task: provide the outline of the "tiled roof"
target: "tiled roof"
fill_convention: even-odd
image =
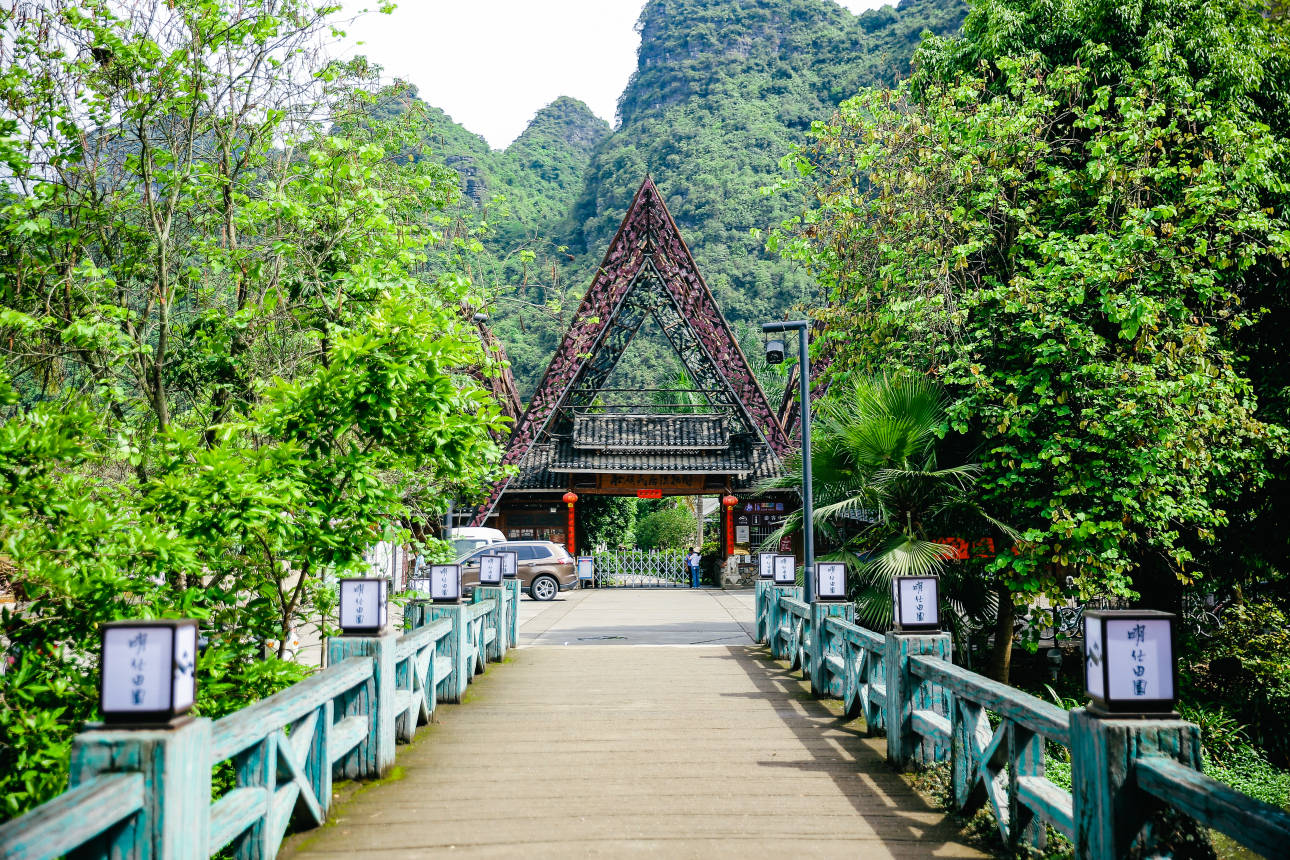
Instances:
[[[745,477],[736,479],[733,483],[733,489],[751,489],[761,482],[782,474],[783,470],[783,464],[766,445],[759,444],[752,446],[750,455],[754,469]]]
[[[554,455],[554,445],[550,443],[533,445],[518,464],[519,474],[508,484],[508,490],[551,490],[562,491],[567,489],[567,474],[548,471]]]
[[[733,443],[729,448],[716,451],[705,450],[688,452],[664,451],[610,453],[576,450],[570,441],[558,442],[555,456],[548,468],[554,472],[577,473],[695,474],[730,474],[753,473],[757,465],[752,456],[752,444],[741,440]]]
[[[574,417],[573,446],[578,449],[608,452],[676,450],[712,450],[725,449],[730,447],[729,416],[706,414],[691,415],[647,414],[581,414]]]

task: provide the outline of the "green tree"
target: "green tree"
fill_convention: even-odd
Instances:
[[[862,621],[884,631],[892,619],[891,583],[894,576],[940,575],[943,595],[955,609],[954,623],[995,620],[1006,635],[997,638],[992,670],[996,677],[1006,677],[1012,639],[1012,613],[996,613],[995,591],[1000,590],[1004,607],[1012,606],[1006,588],[984,576],[978,564],[951,562],[956,552],[944,539],[1012,538],[1011,530],[992,520],[975,502],[975,486],[981,470],[974,464],[944,465],[945,454],[955,447],[942,439],[947,423],[945,391],[934,381],[919,376],[853,376],[835,381],[827,397],[818,403],[812,429],[812,469],[816,530],[828,552],[821,555],[824,560],[843,560],[858,574],[857,603]],[[801,488],[802,455],[796,452],[787,459],[783,476],[766,482],[761,489]],[[783,526],[768,538],[767,546],[802,528],[801,511],[789,515]]]
[[[500,411],[473,375],[497,370],[468,317],[480,298],[458,267],[462,249],[436,230],[458,197],[457,176],[421,149],[424,117],[412,110],[384,120],[376,107],[408,97],[401,85],[378,91],[367,63],[317,64],[329,7],[270,0],[237,3],[178,2],[147,7],[58,2],[0,7],[5,66],[0,71],[0,154],[8,174],[0,196],[0,569],[17,602],[0,616],[0,641],[14,664],[0,678],[0,795],[8,818],[62,789],[70,733],[96,713],[96,679],[86,668],[104,620],[180,615],[199,618],[210,645],[200,658],[198,712],[216,717],[303,676],[284,652],[292,630],[323,619],[333,604],[334,575],[360,564],[362,550],[380,537],[404,538],[409,520],[488,485],[499,459]],[[266,641],[282,644],[265,660]]]
[[[1260,18],[1233,3],[1138,3],[1129,19],[1110,4],[1063,4],[1058,26],[1041,25],[1040,5],[985,2],[970,17],[962,40],[932,40],[921,50],[916,81],[893,92],[865,91],[816,131],[816,146],[793,157],[812,199],[821,203],[788,227],[786,252],[805,261],[831,290],[828,318],[841,370],[899,365],[938,377],[950,394],[950,426],[980,443],[982,504],[1022,532],[1035,551],[996,559],[996,572],[1021,601],[1038,591],[1060,592],[1068,574],[1081,594],[1137,594],[1156,605],[1171,605],[1182,585],[1215,572],[1200,563],[1236,501],[1259,490],[1284,429],[1263,419],[1236,345],[1253,314],[1240,298],[1254,273],[1284,265],[1290,232],[1268,199],[1283,190],[1284,141],[1251,114],[1249,98],[1260,84],[1250,65],[1271,48]]]
[[[696,530],[696,520],[692,511],[682,500],[669,500],[667,504],[640,518],[636,526],[636,543],[639,548],[647,550],[656,549],[684,550],[695,546]]]
[[[630,497],[587,495],[579,506],[580,542],[584,548],[593,548],[601,545],[614,550],[623,544],[634,545],[637,520],[637,499]]]

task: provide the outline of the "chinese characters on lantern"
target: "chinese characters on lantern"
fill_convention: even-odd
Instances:
[[[1175,696],[1175,669],[1172,625],[1175,617],[1170,614],[1151,610],[1089,610],[1085,615],[1084,624],[1086,688],[1094,707],[1104,712],[1139,713],[1159,713],[1171,711]]]
[[[146,703],[146,691],[144,687],[146,679],[144,672],[147,666],[144,657],[146,653],[148,633],[140,630],[127,644],[130,651],[130,667],[133,673],[130,679],[131,688],[130,693],[132,705],[143,707]]]
[[[818,573],[816,595],[817,599],[827,601],[845,600],[846,594],[846,585],[845,564],[837,562],[821,562],[816,565]]]
[[[901,630],[931,630],[939,628],[938,592],[937,579],[933,576],[922,576],[918,577],[895,577],[892,583],[897,628]]]

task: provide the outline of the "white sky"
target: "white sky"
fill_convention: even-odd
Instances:
[[[519,135],[536,112],[563,94],[583,100],[600,117],[614,124],[617,100],[635,67],[639,37],[633,29],[645,0],[402,0],[393,15],[369,13],[345,28],[348,42],[337,49],[347,56],[360,53],[384,67],[387,75],[415,83],[423,100],[447,112],[454,120],[486,138],[493,149],[503,148]],[[378,7],[378,0],[343,0],[346,19],[359,10]],[[838,0],[855,13],[885,5],[884,0]]]

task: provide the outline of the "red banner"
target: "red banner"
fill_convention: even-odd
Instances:
[[[643,499],[662,499],[662,489],[638,489],[636,492],[636,497]]]

